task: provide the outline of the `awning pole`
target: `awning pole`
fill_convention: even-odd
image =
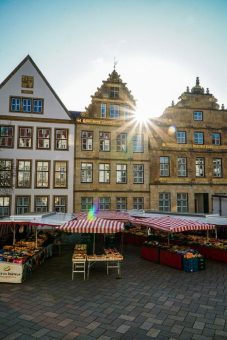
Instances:
[[[168,232],[168,246],[170,243],[170,234]]]
[[[206,234],[207,241],[209,241],[209,229],[208,231],[207,229]]]
[[[95,253],[95,232],[93,235],[93,256]]]
[[[123,254],[123,234],[125,233],[121,232],[121,244],[120,253]]]
[[[219,238],[218,237],[217,232],[217,227],[215,225],[215,239]]]
[[[16,241],[16,226],[14,223],[13,234],[13,245],[15,245]]]
[[[37,240],[38,236],[38,231],[36,226],[35,231],[35,236],[36,248],[38,248],[38,244]]]

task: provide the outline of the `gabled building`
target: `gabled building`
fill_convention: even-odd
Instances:
[[[112,210],[145,209],[149,208],[149,192],[150,170],[148,143],[148,137],[145,133],[144,128],[137,123],[135,119],[136,101],[115,69],[103,83],[92,97],[91,103],[76,121],[75,164],[75,211],[87,210],[97,201],[100,210]]]
[[[74,125],[66,108],[30,56],[27,56],[0,85],[0,216],[15,214],[21,214],[29,212],[45,212],[50,211],[73,212],[73,180],[74,158]]]
[[[227,193],[227,112],[223,106],[220,108],[215,97],[209,93],[209,89],[204,90],[201,86],[198,77],[195,85],[191,90],[187,89],[179,98],[179,102],[175,105],[168,107],[160,118],[152,120],[153,128],[153,132],[151,136],[151,176],[150,195],[151,199],[150,206],[152,210],[179,212],[202,213],[211,213],[213,210],[213,197]]]

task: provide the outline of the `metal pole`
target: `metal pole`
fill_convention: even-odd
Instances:
[[[206,234],[207,241],[209,241],[209,229],[208,231],[207,229]]]
[[[95,253],[95,232],[93,235],[93,256]]]
[[[217,232],[217,227],[215,225],[215,239],[219,238],[218,237]]]
[[[168,232],[168,245],[170,245],[170,234]]]

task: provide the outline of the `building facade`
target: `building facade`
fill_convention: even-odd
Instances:
[[[150,209],[160,211],[200,213],[211,213],[213,210],[214,196],[223,195],[227,192],[227,113],[223,106],[220,109],[214,96],[209,93],[209,88],[205,91],[200,85],[199,79],[197,77],[196,84],[190,91],[189,88],[179,97],[179,102],[167,108],[161,117],[152,121],[151,148],[151,174],[150,197]]]
[[[0,84],[0,217],[12,214],[21,214],[29,212],[46,212],[50,211],[73,212],[73,180],[74,158],[74,125],[67,110],[30,56],[27,56],[5,80]]]
[[[102,210],[150,210],[163,212],[194,213],[227,213],[227,111],[218,105],[216,98],[201,86],[197,77],[195,87],[189,88],[179,97],[178,103],[167,108],[160,117],[141,124],[135,117],[136,102],[133,96],[115,69],[91,97],[91,102],[84,112],[69,112],[56,94],[31,57],[27,56],[0,85],[0,216],[33,212],[44,212],[53,211],[70,212],[87,211],[95,204]]]
[[[95,203],[98,205],[100,210],[117,210],[140,209],[149,209],[149,194],[150,168],[148,134],[145,134],[144,127],[138,124],[134,118],[134,114],[136,107],[136,102],[125,83],[123,83],[115,68],[106,81],[103,81],[102,85],[92,97],[91,103],[86,110],[76,121],[75,165],[75,211],[82,211],[87,210]]]

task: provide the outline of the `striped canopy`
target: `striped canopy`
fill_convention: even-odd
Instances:
[[[124,230],[124,223],[120,221],[113,220],[109,220],[98,218],[93,219],[95,220],[89,220],[84,218],[82,219],[74,220],[64,223],[61,227],[60,225],[59,230],[67,232],[80,233],[98,233],[102,234],[115,233],[120,232]]]
[[[173,233],[186,231],[201,230],[205,230],[214,229],[214,225],[212,224],[199,222],[194,220],[187,219],[171,216],[167,215],[169,216],[157,216],[146,218],[131,218],[131,223],[135,225],[138,225],[150,227],[154,229],[167,232],[171,232]]]

